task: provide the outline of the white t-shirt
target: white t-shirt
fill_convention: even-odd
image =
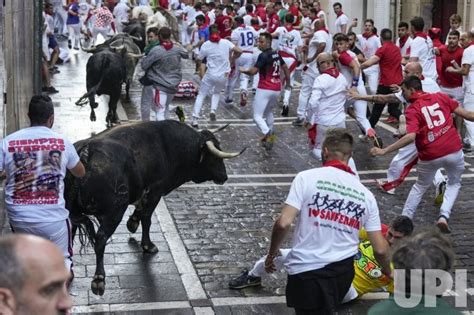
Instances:
[[[253,47],[254,47],[258,40],[258,35],[254,28],[250,26],[240,26],[233,30],[231,36],[231,41],[244,51],[248,51],[249,52],[253,51]]]
[[[231,50],[236,46],[228,40],[224,39],[220,39],[218,43],[212,42],[208,40],[201,47],[198,56],[201,60],[207,57],[207,73],[214,76],[222,76],[227,73],[231,70],[229,58]]]
[[[279,43],[279,50],[294,56],[296,59],[296,50],[298,46],[303,46],[303,42],[299,31],[294,29],[288,31],[285,26],[280,26],[275,30],[279,35],[278,39]]]
[[[409,56],[409,52],[408,48],[411,46],[412,38],[410,37],[408,37],[403,47],[400,47],[400,38],[397,38],[396,43],[396,47],[397,45],[400,49],[400,50],[402,57]]]
[[[343,74],[347,81],[348,85],[348,87],[351,87],[353,78],[353,72],[352,67],[341,64],[340,60],[338,60],[338,66],[342,74]],[[358,65],[359,63],[357,56],[353,51],[349,50],[345,51],[349,54],[353,61],[354,60]],[[362,72],[361,70],[359,77],[358,87],[359,86],[364,86],[364,82],[362,79]]]
[[[70,215],[65,206],[64,195],[64,179],[67,169],[74,168],[79,161],[79,157],[74,147],[67,139],[46,127],[39,126],[22,129],[6,137],[3,141],[0,157],[1,161],[0,165],[7,175],[7,182],[5,192],[7,209],[10,220],[17,222],[54,222],[64,220]]]
[[[342,28],[343,26],[348,24],[349,20],[347,16],[344,14],[343,14],[336,18],[335,25],[336,29],[336,33],[340,33],[342,32]]]
[[[313,85],[310,99],[308,105],[309,107],[308,112],[312,114],[311,123],[327,126],[335,126],[345,121],[345,110],[344,106],[347,99],[347,81],[343,75],[341,74],[336,78],[328,74],[323,73],[316,78]]]
[[[239,8],[237,12],[238,17],[239,16],[240,16],[244,17],[242,16],[246,15],[247,12],[245,6],[243,6]]]
[[[212,10],[208,12],[207,15],[210,21],[209,25],[211,25],[215,23],[216,16],[215,15],[214,10]]]
[[[438,76],[436,69],[436,57],[434,53],[432,40],[428,36],[426,39],[422,37],[418,36],[412,40],[410,47],[410,58],[417,57],[418,61],[421,65],[423,69],[423,75],[432,79],[436,81]]]
[[[125,3],[121,2],[114,7],[113,14],[118,22],[128,22],[128,16],[130,9]]]
[[[360,50],[362,51],[366,59],[368,59],[374,55],[378,48],[382,47],[381,43],[380,38],[376,35],[366,38],[361,34],[357,35]],[[364,69],[364,73],[369,73],[378,72],[379,70],[379,64],[376,64]]]
[[[470,65],[470,69],[468,75],[463,77],[463,86],[465,93],[467,93],[474,94],[474,46],[470,45],[472,46],[470,46],[464,50],[461,64],[463,65],[465,64]]]
[[[331,53],[332,47],[332,36],[329,35],[326,31],[322,30],[317,30],[319,31],[315,32],[309,43],[308,52],[308,58],[312,58],[315,54],[317,51],[317,46],[322,43],[326,43],[325,48],[323,52],[330,53]],[[308,64],[309,69],[314,73],[318,73],[319,72],[317,68],[316,61],[315,59],[314,61]]]
[[[294,179],[285,203],[299,210],[299,216],[294,230],[292,247],[289,253],[285,265],[289,275],[293,275],[307,271],[320,269],[331,263],[340,261],[349,258],[357,253],[359,241],[359,229],[364,228],[367,232],[380,231],[381,227],[378,206],[372,193],[360,183],[356,176],[334,167],[322,167],[300,172]]]

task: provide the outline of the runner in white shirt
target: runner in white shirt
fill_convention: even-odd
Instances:
[[[64,180],[67,168],[74,176],[81,177],[85,176],[85,170],[73,145],[61,135],[51,130],[54,122],[54,106],[49,96],[37,95],[32,97],[29,106],[28,113],[31,123],[31,127],[22,129],[7,136],[3,141],[0,153],[0,170],[6,174],[5,200],[10,225],[14,233],[22,233],[33,234],[51,240],[63,251],[67,270],[72,269],[72,246],[71,225],[69,219],[69,211],[65,208],[64,191]]]
[[[124,22],[127,23],[129,19],[129,15],[130,7],[126,4],[128,4],[128,0],[120,0],[120,2],[114,7],[113,14],[115,18],[115,24],[117,28],[117,33],[119,33],[123,32]]]
[[[278,52],[285,62],[290,72],[291,82],[292,84],[294,81],[294,77],[296,68],[298,63],[296,50],[300,51],[304,43],[303,42],[299,31],[294,29],[292,25],[296,18],[291,14],[287,14],[285,17],[285,25],[278,27],[272,35],[273,38],[278,38],[279,42],[279,47]],[[289,106],[289,102],[291,94],[291,89],[285,89],[284,94],[282,116],[288,116]]]
[[[235,67],[230,73],[226,91],[226,103],[230,103],[233,97],[233,91],[236,83],[240,78],[240,106],[244,106],[247,104],[249,75],[237,71],[241,68],[248,69],[252,67],[254,63],[253,60],[253,56],[254,48],[258,41],[258,35],[253,27],[245,25],[242,17],[234,17],[234,22],[239,26],[232,31],[231,40],[235,45],[241,49],[242,55],[236,60]]]
[[[380,39],[374,32],[374,22],[371,18],[364,21],[364,34],[357,34],[358,44],[360,49],[364,55],[365,58],[368,59],[374,55],[378,48],[382,47]],[[366,77],[369,88],[369,94],[376,94],[377,89],[379,80],[380,68],[378,64],[375,64],[363,70]],[[350,31],[353,26],[357,26],[357,21],[354,21],[349,30]]]
[[[243,21],[246,26],[251,26],[251,20],[255,18],[258,19],[259,23],[259,25],[262,25],[263,23],[260,17],[255,14],[255,7],[253,4],[249,4],[245,6],[246,13],[243,17]]]
[[[408,23],[404,22],[400,22],[398,25],[398,37],[396,41],[396,44],[400,49],[401,54],[403,59],[402,59],[402,64],[406,64],[403,61],[404,60],[408,60],[409,56],[409,48],[411,45],[412,39],[410,36],[409,27]]]
[[[341,33],[335,35],[334,40],[335,47],[339,56],[338,57],[338,64],[342,74],[345,76],[348,83],[348,88],[354,88],[362,95],[366,95],[366,90],[363,82],[359,63],[356,54],[349,49],[349,40],[347,35]],[[364,134],[372,139],[376,144],[380,144],[375,131],[371,126],[369,121],[367,118],[367,102],[359,100],[348,100],[347,105],[348,111],[352,110],[348,107],[352,106],[354,110],[355,118]]]
[[[365,229],[376,254],[376,259],[381,265],[384,274],[390,275],[389,245],[382,235],[378,206],[372,193],[362,185],[348,165],[348,161],[352,154],[354,139],[346,129],[332,129],[326,136],[323,145],[323,167],[300,172],[294,179],[281,213],[273,227],[271,242],[265,262],[265,270],[270,273],[275,271],[274,259],[278,256],[285,237],[294,222],[295,223],[292,241],[292,246],[285,263],[288,276],[286,291],[286,300],[289,307],[295,308],[297,314],[332,314],[342,300],[354,277],[354,256],[358,250],[359,240],[358,236],[361,228]],[[331,291],[335,294],[326,294]]]
[[[306,110],[313,87],[314,81],[319,74],[317,67],[316,59],[319,54],[323,52],[330,53],[332,49],[332,38],[324,24],[324,20],[317,19],[315,22],[315,32],[308,44],[307,51],[308,49],[306,64],[303,69],[301,88],[298,100],[297,119],[292,122],[293,126],[302,126],[306,116]]]
[[[472,30],[462,34],[460,40],[461,45],[464,49],[464,50],[460,67],[449,67],[445,70],[452,73],[456,73],[463,76],[463,80],[464,100],[462,106],[467,110],[474,111],[474,33]],[[464,120],[464,124],[466,128],[466,132],[465,139],[463,139],[463,149],[467,152],[471,152],[474,145],[474,122]]]
[[[228,76],[231,70],[231,64],[241,55],[242,51],[231,42],[225,39],[220,39],[219,34],[218,25],[214,24],[209,27],[210,37],[201,47],[198,54],[198,59],[202,60],[206,58],[207,71],[202,79],[198,95],[194,104],[193,113],[192,126],[198,128],[197,120],[200,118],[200,113],[204,100],[208,94],[212,93],[211,104],[210,120],[215,122],[216,118],[215,113],[218,107],[221,90],[225,88]]]
[[[324,20],[325,24],[327,25],[326,13],[322,10],[321,6],[320,1],[314,1],[313,4],[313,6],[316,11],[316,17],[321,20]]]
[[[346,34],[348,29],[349,19],[342,11],[342,7],[341,3],[337,2],[333,4],[333,8],[335,13],[337,17],[335,21],[335,25],[336,33],[341,33]]]
[[[410,21],[411,27],[411,31],[413,38],[410,47],[409,61],[412,62],[416,61],[420,63],[423,69],[423,75],[432,79],[436,81],[438,76],[436,69],[436,58],[433,47],[433,43],[430,37],[425,33],[423,33],[424,21],[422,17],[415,17]]]

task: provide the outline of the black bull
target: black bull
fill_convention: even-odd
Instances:
[[[135,233],[141,221],[142,227],[142,236],[141,245],[144,252],[153,253],[158,251],[157,247],[151,242],[149,234],[152,214],[161,198],[186,182],[191,181],[199,183],[209,180],[222,185],[227,179],[226,169],[222,159],[235,157],[244,152],[230,153],[220,151],[218,141],[212,132],[205,130],[198,132],[184,123],[168,120],[159,122],[144,122],[114,127],[91,138],[77,142],[75,146],[86,169],[86,174],[81,180],[68,174],[65,180],[65,194],[66,204],[75,231],[79,227],[86,235],[94,248],[96,256],[96,270],[91,285],[93,293],[101,295],[105,292],[105,273],[103,261],[104,252],[107,241],[114,232],[121,221],[128,206],[133,203],[136,208],[128,220],[127,227],[130,232]],[[95,231],[90,215],[95,216],[100,227]]]

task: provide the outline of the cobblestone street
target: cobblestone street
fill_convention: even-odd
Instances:
[[[300,85],[298,83],[292,94],[289,117],[281,117],[279,108],[275,109],[277,141],[272,151],[265,151],[259,144],[259,134],[252,120],[251,100],[245,108],[237,104],[238,94],[234,94],[234,105],[225,105],[222,96],[216,122],[209,123],[209,98],[203,108],[204,118],[200,122],[199,128],[217,127],[230,123],[229,127],[217,134],[223,150],[238,151],[247,146],[245,153],[238,158],[226,160],[228,180],[222,187],[209,182],[199,184],[187,183],[165,197],[154,212],[150,237],[160,250],[156,255],[143,254],[140,246],[141,228],[132,235],[126,228],[127,213],[107,246],[104,260],[107,279],[105,295],[95,296],[89,288],[95,269],[95,256],[91,247],[82,248],[75,242],[74,268],[76,277],[71,288],[75,314],[96,312],[118,314],[294,314],[286,306],[285,295],[286,273],[277,272],[262,279],[262,286],[238,290],[227,289],[229,280],[239,275],[243,269],[250,269],[255,261],[267,253],[273,223],[280,211],[294,177],[298,172],[321,165],[309,155],[305,128],[290,125],[294,119]],[[59,67],[60,73],[54,76],[53,84],[60,92],[52,96],[55,103],[56,117],[54,129],[74,141],[86,138],[105,129],[106,97],[100,97],[96,123],[89,120],[89,106],[79,107],[74,104],[86,91],[85,71],[88,54],[82,52],[72,55],[71,62]],[[474,194],[474,158],[466,158],[466,169],[463,175],[463,185],[450,221],[456,253],[456,268],[468,270],[468,306],[461,311],[474,310],[474,240],[471,229],[474,224],[471,198]],[[370,143],[356,137],[360,132],[353,119],[348,119],[348,127],[354,134],[357,142],[354,156],[362,182],[375,194],[383,222],[387,223],[401,212],[408,193],[416,178],[416,172],[412,171],[395,195],[385,194],[378,189],[374,180],[385,177],[392,155],[381,158],[369,157]],[[433,225],[439,213],[434,201],[435,190],[431,187],[417,210],[414,221],[417,229]],[[138,119],[141,89],[136,81],[131,90],[131,103],[122,99],[118,109],[123,124]],[[371,305],[388,296],[386,292],[377,292],[342,306],[338,314],[365,314]],[[376,128],[386,145],[395,141],[392,136],[395,126],[383,123],[383,119]],[[190,60],[183,62],[183,79],[200,83]],[[171,104],[183,106],[189,123],[194,100],[175,100]],[[445,299],[454,306],[454,292],[448,292]],[[2,230],[8,233],[7,222]]]

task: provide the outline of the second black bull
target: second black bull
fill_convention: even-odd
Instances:
[[[158,122],[143,122],[113,127],[91,138],[77,142],[75,146],[86,169],[85,177],[78,179],[68,174],[65,183],[65,192],[66,206],[69,211],[74,230],[81,227],[94,247],[96,258],[96,270],[91,285],[92,293],[102,295],[105,290],[105,273],[103,260],[106,243],[120,223],[128,206],[133,203],[137,207],[126,223],[128,230],[133,234],[142,223],[142,236],[141,245],[144,252],[153,253],[158,251],[157,247],[151,242],[149,233],[152,215],[161,198],[186,182],[191,181],[198,183],[210,180],[222,185],[227,179],[226,170],[223,159],[236,157],[243,152],[231,153],[221,151],[219,143],[212,131],[204,130],[199,132],[184,123],[167,120]],[[97,233],[89,216],[94,216],[100,224]]]

